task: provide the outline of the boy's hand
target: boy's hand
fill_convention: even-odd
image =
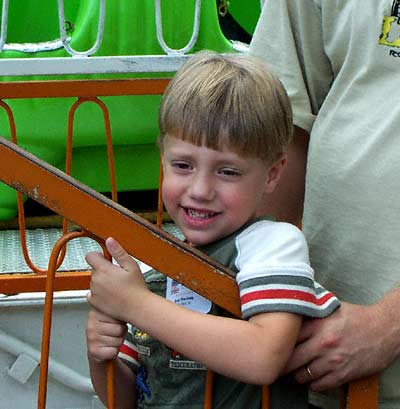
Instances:
[[[86,330],[87,346],[89,356],[96,361],[101,362],[114,359],[117,357],[119,349],[123,342],[127,331],[127,327],[125,323],[113,319],[93,308],[89,313]]]
[[[106,241],[106,247],[110,254],[116,261],[120,265],[115,265],[105,259],[101,253],[87,253],[86,260],[93,269],[91,279],[90,292],[88,296],[88,301],[94,308],[115,319],[126,322],[130,322],[128,318],[136,308],[140,307],[141,300],[149,291],[141,273],[139,266],[119,244],[116,240],[109,238]]]

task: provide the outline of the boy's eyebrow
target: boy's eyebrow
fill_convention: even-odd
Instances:
[[[191,154],[186,152],[182,152],[178,150],[170,150],[169,152],[169,156],[179,156],[181,158],[191,158],[194,156]],[[165,153],[164,154],[165,156]]]

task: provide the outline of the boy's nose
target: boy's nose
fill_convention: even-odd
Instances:
[[[215,189],[214,184],[210,177],[206,175],[197,174],[193,179],[188,189],[190,196],[194,199],[201,201],[208,201],[212,200],[215,196]]]

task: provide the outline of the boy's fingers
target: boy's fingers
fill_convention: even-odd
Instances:
[[[122,322],[108,315],[107,315],[94,307],[92,307],[89,313],[89,315],[97,321],[107,323],[112,323],[121,324]],[[90,292],[87,294],[90,295]]]
[[[136,264],[129,254],[128,254],[116,240],[112,238],[108,238],[105,243],[108,250],[110,254],[116,261],[120,266],[120,267],[129,272],[136,270]]]
[[[86,254],[85,259],[88,264],[92,267],[94,268],[97,266],[98,262],[102,262],[104,259],[104,257],[102,253],[94,252],[90,252]]]

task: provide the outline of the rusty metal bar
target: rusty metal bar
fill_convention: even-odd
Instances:
[[[19,223],[20,231],[19,229],[20,235],[21,247],[25,261],[26,263],[33,272],[40,274],[44,274],[46,271],[36,266],[32,261],[30,257],[29,251],[26,244],[26,230],[24,213],[23,200],[22,194],[19,191],[17,194],[18,218]],[[17,144],[17,137],[15,121],[14,116],[12,110],[9,105],[4,102],[5,101],[0,100],[0,105],[5,111],[7,115],[10,129],[11,139],[13,143]],[[58,267],[60,266],[63,260],[65,254],[65,250],[60,258],[59,262]]]
[[[114,155],[111,130],[110,119],[108,110],[105,104],[96,96],[94,97],[79,97],[70,110],[68,118],[68,131],[66,151],[66,173],[71,174],[72,163],[73,133],[73,126],[76,109],[82,104],[86,102],[92,102],[99,106],[103,114],[109,170],[111,193],[111,197],[114,202],[118,201],[115,167]],[[108,409],[115,409],[115,361],[110,361],[107,365],[107,405]],[[54,271],[50,271],[47,273],[52,275],[52,293],[54,290],[54,282],[55,270],[58,266],[53,263],[55,267]],[[108,253],[102,241],[103,252],[110,261],[111,257]],[[64,227],[67,228],[67,219],[64,219]],[[82,236],[88,235],[84,232],[81,232]],[[50,296],[47,291],[46,298]],[[48,365],[48,354],[47,359],[46,365]],[[50,333],[48,343],[50,344]],[[46,380],[46,387],[47,385],[47,378]]]
[[[157,227],[161,228],[163,221],[164,209],[162,193],[162,189],[161,188],[163,180],[164,175],[163,174],[163,168],[162,157],[160,154],[159,175],[159,181],[158,185],[159,187],[158,191],[157,208],[157,219],[156,223]]]
[[[347,404],[346,409],[378,409],[378,391],[379,379],[378,375],[373,375],[350,383],[347,396]]]
[[[88,237],[94,239],[101,245],[104,254],[107,259],[111,261],[111,257],[107,251],[104,242],[86,231],[74,231],[63,235],[57,242],[54,247],[49,260],[48,272],[46,282],[46,293],[44,309],[41,352],[40,365],[40,370],[38,400],[38,409],[45,409],[46,405],[48,373],[49,356],[51,336],[51,331],[53,312],[54,280],[56,270],[60,254],[64,249],[68,241],[72,240],[79,237]],[[107,380],[108,409],[115,409],[114,391],[115,393],[114,382],[114,361],[108,362]]]
[[[236,316],[241,316],[238,288],[230,270],[193,248],[170,235],[116,203],[84,185],[52,166],[25,151],[6,139],[0,137],[0,180],[82,227],[102,239],[112,236],[117,239],[128,252],[147,264],[159,270],[219,305]]]
[[[205,384],[204,401],[203,409],[212,409],[214,385],[214,372],[209,369],[207,369],[205,380]]]
[[[131,78],[133,79],[103,80],[98,80],[36,81],[24,82],[26,81],[4,82],[0,82],[0,98],[5,99],[36,98],[71,97],[86,97],[109,96],[136,95],[162,95],[169,81],[169,78],[149,79],[141,79]]]
[[[46,275],[30,273],[31,274],[0,274],[0,293],[9,295],[27,292],[44,292],[46,287]],[[54,284],[54,291],[83,290],[89,289],[91,276],[90,271],[81,271],[79,272],[70,272],[56,273]]]
[[[113,201],[117,202],[117,186],[116,179],[114,155],[111,130],[110,118],[108,110],[104,103],[96,97],[91,97],[87,98],[79,97],[77,101],[72,106],[69,112],[68,119],[68,130],[66,151],[65,170],[65,174],[71,175],[72,165],[73,141],[73,129],[75,114],[78,107],[87,102],[91,102],[97,105],[101,110],[103,115],[106,141],[109,172],[111,192],[111,197]]]
[[[42,333],[42,338],[39,381],[38,402],[38,409],[45,409],[46,405],[48,372],[48,366],[50,346],[52,319],[54,288],[54,278],[57,265],[57,260],[59,259],[59,255],[65,248],[66,244],[69,239],[69,235],[63,235],[57,242],[53,249],[49,262],[48,273],[46,279],[46,293],[43,318]],[[73,232],[69,234],[78,235],[82,232]]]

